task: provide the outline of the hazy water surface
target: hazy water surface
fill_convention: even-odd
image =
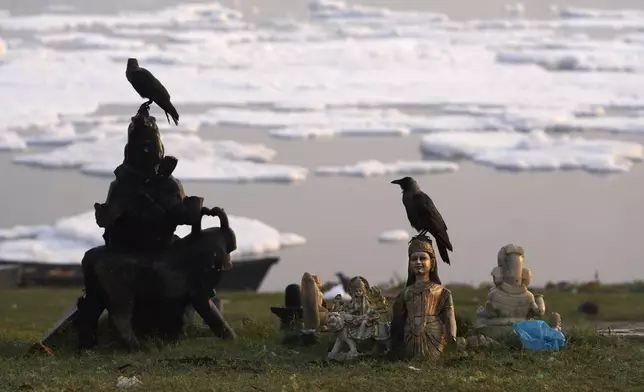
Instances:
[[[443,280],[477,282],[489,279],[498,248],[508,243],[520,244],[526,248],[526,263],[533,271],[533,281],[588,279],[598,270],[603,281],[618,281],[644,278],[642,223],[644,219],[644,165],[638,165],[627,174],[599,177],[580,172],[507,173],[461,161],[460,170],[454,174],[418,176],[421,186],[434,200],[446,221],[455,251],[452,256],[453,266],[439,265]],[[184,183],[187,193],[204,196],[207,204],[222,206],[231,214],[257,218],[283,231],[294,232],[307,237],[308,245],[283,251],[281,263],[276,266],[265,281],[263,290],[276,290],[291,282],[297,282],[304,270],[329,278],[337,271],[361,275],[375,282],[388,279],[394,272],[405,274],[406,244],[378,245],[376,236],[384,230],[400,228],[409,229],[397,187],[388,182],[396,177],[377,177],[366,179],[334,177],[316,177],[312,172],[307,180],[296,185]],[[58,218],[91,209],[93,202],[104,200],[109,180],[79,175],[77,171],[40,170],[11,164],[11,154],[2,154],[0,158],[4,190],[0,211],[0,226],[48,223]],[[306,166],[351,164],[364,159],[377,159],[384,162],[401,159],[419,160],[419,137],[395,138],[337,138],[324,141],[282,141],[270,138],[261,130],[242,127],[210,127],[201,132],[208,137],[264,144],[278,151],[276,162]],[[453,18],[492,18],[503,16],[504,1],[429,1],[363,0],[359,4],[380,5],[398,9],[412,9],[446,12]],[[301,0],[240,0],[221,3],[239,9],[256,20],[289,15],[295,17],[306,15],[306,2]],[[177,3],[169,0],[97,1],[66,2],[85,12],[114,12],[121,9],[152,9]],[[0,0],[0,7],[19,12],[36,12],[47,6],[49,2],[30,0],[12,1]],[[569,1],[564,5],[592,7],[644,8],[641,1],[581,1]],[[550,7],[540,0],[524,1],[527,16],[539,18],[548,16]],[[644,137],[622,135],[621,139],[644,142]],[[172,145],[166,145],[166,152],[172,155]],[[607,134],[592,137],[618,138]]]

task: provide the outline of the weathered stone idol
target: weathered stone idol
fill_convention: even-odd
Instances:
[[[380,346],[384,346],[384,353],[390,351],[390,323],[383,319],[387,312],[387,303],[379,288],[375,286],[371,287],[366,279],[359,276],[351,279],[348,283],[348,293],[351,297],[350,302],[345,305],[338,300],[334,303],[333,312],[328,314],[327,323],[330,330],[336,334],[335,344],[328,355],[328,359],[338,360],[353,359],[361,354],[358,350],[358,343],[371,342],[371,351],[367,354],[375,354],[379,352]],[[343,345],[349,346],[349,352],[345,353],[340,351]]]
[[[303,311],[302,307],[300,286],[297,284],[290,284],[285,289],[285,295],[284,306],[271,306],[270,311],[280,319],[280,330],[285,331],[300,331],[303,326]]]
[[[301,295],[303,315],[302,343],[307,344],[318,343],[318,337],[317,332],[326,330],[327,315],[328,313],[327,305],[323,298],[323,294],[321,291],[321,281],[318,276],[305,272],[302,277],[301,282]]]
[[[236,236],[229,226],[227,216],[221,208],[205,208],[201,197],[186,197],[181,183],[171,175],[177,164],[176,158],[165,156],[155,119],[149,115],[148,108],[144,103],[133,118],[129,127],[124,161],[115,171],[116,178],[110,186],[106,202],[95,204],[97,224],[104,229],[105,245],[90,249],[83,258],[82,265],[85,281],[85,296],[79,299],[74,321],[82,348],[90,348],[97,343],[97,326],[100,315],[106,309],[119,337],[127,348],[134,349],[139,347],[138,335],[158,332],[168,337],[178,337],[183,330],[184,314],[187,305],[192,305],[217,336],[233,339],[236,335],[210,300],[224,270],[231,268],[230,253],[236,249]],[[201,218],[205,215],[218,216],[221,226],[201,230]],[[174,235],[177,225],[192,225],[192,233],[182,239]]]
[[[430,239],[420,235],[415,237],[410,241],[408,249],[408,277],[406,286],[395,299],[391,326],[392,342],[392,349],[407,358],[426,358],[432,360],[437,360],[443,352],[447,344],[456,344],[456,325],[455,314],[451,292],[441,284],[438,275],[435,253]]]
[[[513,324],[520,321],[543,317],[546,311],[545,302],[542,295],[535,295],[527,289],[532,279],[531,270],[524,267],[524,249],[520,246],[509,244],[500,249],[497,256],[497,266],[492,270],[493,281],[495,285],[489,292],[485,306],[479,307],[476,314],[475,330],[480,334],[495,340],[500,340],[513,334]],[[556,312],[550,315],[550,326],[555,329],[561,330],[561,318]]]
[[[318,332],[323,332],[327,330],[327,318],[329,311],[328,306],[323,297],[321,280],[318,276],[305,272],[302,276],[300,285],[294,284],[288,285],[285,290],[285,302],[284,306],[272,306],[270,311],[280,319],[280,329],[283,333],[282,343],[287,344],[300,344],[307,345],[319,343],[319,337]]]

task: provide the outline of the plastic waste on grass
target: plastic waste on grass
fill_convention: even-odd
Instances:
[[[544,320],[528,320],[519,322],[513,324],[513,328],[515,332],[520,338],[524,349],[535,351],[551,351],[558,350],[564,346],[565,342],[565,337],[563,333],[550,327]]]

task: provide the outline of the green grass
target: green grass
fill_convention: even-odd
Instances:
[[[438,363],[390,362],[372,359],[343,365],[325,361],[329,337],[324,335],[321,345],[309,348],[288,348],[279,345],[278,321],[269,311],[269,305],[281,305],[283,294],[238,293],[221,295],[231,301],[224,306],[224,313],[241,338],[236,342],[225,342],[204,335],[160,348],[154,345],[147,353],[127,354],[110,347],[79,356],[71,346],[57,347],[55,356],[26,354],[31,343],[42,335],[79,294],[81,290],[36,288],[0,291],[0,391],[115,391],[118,375],[135,375],[144,383],[134,390],[153,391],[411,391],[435,390],[456,391],[620,391],[644,391],[644,343],[632,339],[598,336],[587,328],[601,321],[644,321],[644,293],[599,290],[577,294],[544,292],[548,311],[558,311],[562,316],[567,336],[567,345],[562,351],[553,353],[533,353],[507,348],[500,348],[451,353]],[[452,286],[457,312],[461,318],[471,318],[478,304],[485,300],[486,291]],[[600,312],[597,319],[590,319],[576,313],[577,305],[586,299],[599,303]],[[132,365],[121,371],[117,368],[127,364]]]

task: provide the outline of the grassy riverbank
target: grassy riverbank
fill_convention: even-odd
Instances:
[[[79,294],[81,290],[36,288],[0,291],[0,391],[115,391],[117,377],[135,375],[143,382],[136,390],[156,391],[373,391],[445,389],[451,391],[536,391],[559,390],[590,391],[643,391],[644,369],[644,345],[627,338],[596,336],[594,326],[601,322],[644,321],[644,293],[635,293],[628,289],[603,287],[575,294],[544,291],[548,310],[560,312],[563,319],[568,341],[564,350],[556,353],[531,353],[510,349],[469,350],[448,355],[439,363],[393,363],[369,360],[343,365],[325,362],[328,336],[323,336],[323,343],[313,348],[288,348],[280,346],[276,318],[269,312],[269,306],[282,304],[282,294],[239,293],[221,296],[231,301],[225,305],[224,313],[241,338],[235,343],[222,342],[208,336],[195,338],[162,348],[154,347],[147,353],[126,354],[110,347],[78,357],[71,347],[58,347],[54,356],[25,354],[31,343],[46,331]],[[485,299],[485,290],[453,286],[456,310],[461,318],[471,318],[477,305]],[[599,306],[599,314],[594,318],[578,314],[576,308],[581,301],[595,301]]]

